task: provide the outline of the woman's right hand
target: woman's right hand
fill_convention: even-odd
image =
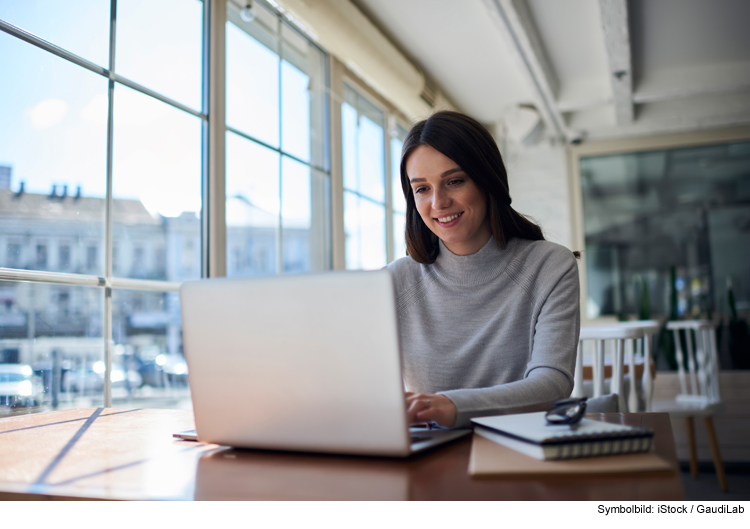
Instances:
[[[445,427],[454,427],[457,416],[457,410],[455,404],[447,397],[443,395],[406,392],[406,399],[408,420],[409,424],[429,422],[434,422]]]

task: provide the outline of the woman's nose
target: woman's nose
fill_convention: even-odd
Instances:
[[[448,208],[451,204],[451,199],[448,193],[445,190],[437,189],[433,195],[433,209],[438,210]]]

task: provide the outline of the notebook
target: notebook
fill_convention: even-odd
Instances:
[[[672,472],[676,470],[674,465],[660,458],[655,451],[614,455],[603,457],[593,457],[556,460],[542,460],[527,456],[519,452],[475,434],[473,437],[469,463],[469,475],[481,478],[532,476],[617,474],[628,474],[644,472]]]
[[[590,457],[650,451],[653,447],[653,432],[648,429],[602,422],[584,418],[581,422],[573,427],[566,425],[549,425],[545,418],[546,412],[486,417],[471,419],[475,426],[475,433],[485,438],[540,460],[551,460]]]
[[[387,456],[404,456],[471,433],[471,429],[408,428],[393,282],[387,270],[367,272],[334,272],[253,278],[211,279],[183,283],[180,292],[183,340],[196,427],[197,440],[236,447]],[[176,435],[189,439],[190,432]]]

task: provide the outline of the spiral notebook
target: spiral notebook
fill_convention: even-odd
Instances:
[[[584,418],[576,426],[546,424],[545,412],[476,418],[471,420],[475,426],[475,433],[497,443],[540,460],[553,460],[601,456],[651,451],[653,447],[653,432],[649,429],[602,422]]]

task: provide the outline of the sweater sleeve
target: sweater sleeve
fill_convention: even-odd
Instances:
[[[569,396],[573,386],[573,373],[580,328],[579,291],[577,264],[572,256],[565,270],[546,296],[542,295],[534,327],[531,355],[526,366],[524,378],[513,382],[482,388],[458,389],[441,392],[455,404],[458,412],[456,427],[468,427],[472,417],[539,411],[548,409],[553,402]],[[498,368],[502,362],[501,352],[498,352]]]

